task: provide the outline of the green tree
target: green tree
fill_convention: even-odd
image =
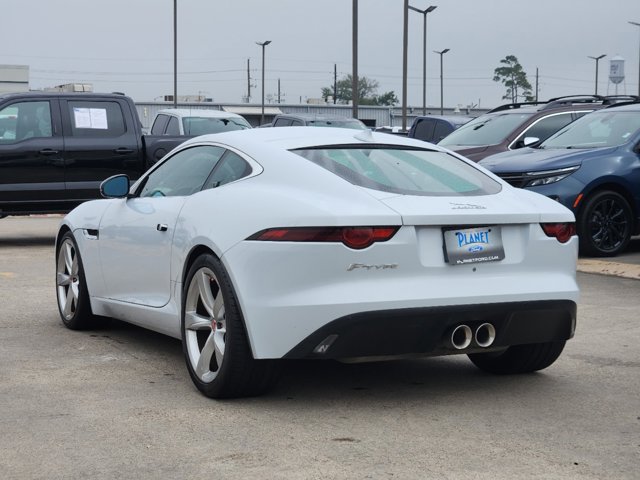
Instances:
[[[376,80],[362,76],[358,78],[358,103],[361,105],[394,105],[398,103],[398,99],[393,91],[387,92],[379,96],[377,94],[377,90],[379,85]],[[336,85],[337,89],[336,102],[342,104],[347,104],[352,101],[352,75],[349,74],[337,81]],[[333,97],[334,93],[333,87],[324,87],[322,90],[322,97],[326,102],[329,97]]]
[[[393,106],[399,103],[399,101],[397,97],[393,91],[390,91],[376,97],[376,105],[387,106]]]
[[[533,101],[534,99],[531,91],[532,87],[527,78],[526,74],[518,60],[514,55],[509,55],[500,61],[502,65],[494,70],[494,75],[493,80],[502,83],[507,88],[506,93],[502,98],[507,100],[511,100],[512,103],[517,103],[520,97],[526,101]]]

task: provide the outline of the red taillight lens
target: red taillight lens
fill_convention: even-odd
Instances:
[[[277,228],[264,230],[249,237],[247,240],[264,241],[311,242],[340,242],[352,249],[364,249],[376,242],[383,242],[388,240],[394,236],[399,227],[293,227],[291,228]]]
[[[576,235],[575,223],[542,223],[541,226],[546,235],[550,237],[554,237],[561,243],[565,243],[569,241],[572,236]]]
[[[370,246],[374,241],[373,228],[357,228],[346,228],[342,229],[342,242],[347,246],[354,249],[361,249]]]

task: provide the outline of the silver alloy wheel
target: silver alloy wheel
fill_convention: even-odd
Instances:
[[[225,308],[223,296],[218,280],[210,268],[204,267],[196,271],[192,278],[187,291],[184,316],[185,340],[190,364],[194,373],[202,382],[209,383],[215,379],[222,365],[225,351],[226,329]]]
[[[75,246],[71,240],[67,238],[62,244],[59,250],[57,262],[56,275],[57,295],[60,311],[66,320],[71,320],[74,316],[78,308],[80,288],[79,265],[78,257]]]

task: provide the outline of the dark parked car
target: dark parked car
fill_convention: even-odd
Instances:
[[[447,136],[452,132],[473,119],[473,117],[460,115],[440,116],[430,115],[416,117],[414,120],[408,134],[409,138],[414,138],[432,143],[437,143]]]
[[[573,211],[576,217],[581,253],[596,256],[612,256],[621,252],[627,245],[632,235],[640,233],[640,103],[610,107],[588,114],[563,129],[535,148],[526,148],[489,157],[479,163],[514,186],[530,189],[558,201]]]
[[[292,126],[308,126],[329,127],[348,128],[362,130],[368,129],[364,123],[357,119],[346,117],[309,114],[278,114],[274,119],[269,126],[275,127]]]
[[[543,141],[571,122],[592,111],[615,103],[622,100],[628,100],[632,97],[607,97],[589,95],[585,96],[571,96],[554,98],[546,102],[529,102],[503,105],[467,123],[443,139],[438,144],[461,154],[474,161],[478,161],[490,155],[505,151],[518,149],[528,145]]]
[[[31,92],[0,95],[0,216],[67,212],[82,202],[99,197],[99,185],[106,178],[122,172],[136,179],[152,164],[189,137],[151,136],[142,134],[141,123],[132,99],[120,94]]]

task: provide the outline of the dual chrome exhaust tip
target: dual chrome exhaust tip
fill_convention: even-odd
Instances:
[[[480,347],[485,348],[492,345],[496,336],[496,331],[494,326],[490,323],[484,323],[477,327],[474,333],[470,327],[466,325],[460,325],[454,328],[451,334],[450,341],[453,347],[458,350],[468,349],[475,337],[475,343]]]

